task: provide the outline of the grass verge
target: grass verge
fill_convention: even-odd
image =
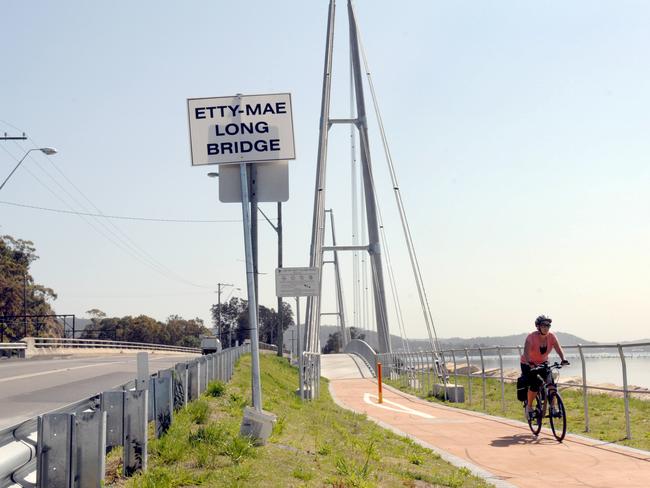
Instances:
[[[625,439],[626,433],[624,400],[604,394],[587,394],[590,432],[585,432],[584,397],[581,390],[560,387],[560,391],[567,411],[567,428],[569,432],[586,436],[596,439],[646,450],[650,450],[650,402],[633,398],[629,399],[630,411],[631,439]],[[465,403],[446,403],[450,406],[523,421],[524,417],[522,403],[516,400],[516,386],[510,382],[504,384],[505,408],[503,409],[500,380],[486,377],[485,386],[485,406],[483,402],[483,383],[481,378],[469,378],[459,376],[456,381],[465,388]],[[442,403],[442,401],[425,393],[429,388],[416,390],[407,386],[403,380],[385,380],[386,384],[429,401]],[[469,391],[470,380],[472,395],[470,402]],[[543,425],[548,426],[546,420]],[[451,381],[453,385],[453,375]]]
[[[269,443],[262,447],[253,447],[250,441],[238,435],[244,407],[250,400],[250,354],[241,358],[231,383],[208,389],[211,393],[194,403],[208,406],[190,406],[178,412],[168,433],[160,439],[151,441],[149,447],[149,470],[129,479],[120,478],[116,472],[111,474],[111,486],[164,488],[196,486],[235,487],[418,487],[483,487],[492,486],[482,479],[474,476],[465,468],[457,468],[444,461],[435,453],[378,426],[363,416],[340,408],[332,401],[324,380],[320,398],[311,402],[302,402],[294,393],[298,381],[296,368],[290,367],[285,359],[270,355],[261,355],[261,375],[263,408],[278,415]]]

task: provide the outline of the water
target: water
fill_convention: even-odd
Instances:
[[[623,378],[621,361],[618,355],[603,354],[603,355],[585,357],[587,384],[609,383],[621,386],[623,385]],[[650,388],[650,353],[636,353],[625,358],[627,370],[628,385],[633,385]],[[560,383],[562,378],[575,377],[582,378],[582,369],[580,356],[567,353],[567,359],[572,363],[568,366],[561,368]],[[503,370],[514,369],[520,371],[520,363],[519,356],[503,355]],[[492,356],[484,356],[485,369],[499,368],[499,358]],[[479,368],[481,367],[480,357],[470,356],[470,364]],[[465,358],[462,354],[456,356],[458,364],[465,363]],[[559,361],[558,356],[550,355],[549,362]]]

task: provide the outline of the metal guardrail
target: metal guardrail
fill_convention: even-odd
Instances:
[[[176,352],[195,353],[201,353],[201,348],[195,348],[148,343],[143,343],[120,341],[116,341],[93,339],[52,338],[42,337],[36,337],[34,338],[24,338],[28,341],[33,341],[34,347],[39,348],[107,348],[122,349],[155,350]]]
[[[458,387],[458,378],[463,377],[467,379],[469,401],[471,404],[473,395],[471,378],[481,378],[483,409],[486,411],[487,379],[495,379],[500,382],[502,410],[506,411],[506,401],[514,401],[505,397],[505,383],[514,383],[516,379],[506,378],[503,364],[503,352],[515,352],[520,356],[523,351],[523,346],[511,347],[494,346],[443,350],[436,354],[430,351],[421,351],[409,353],[390,353],[377,355],[378,360],[391,366],[390,379],[399,381],[402,386],[413,388],[427,395],[433,390],[433,384],[448,385],[452,380],[455,387]],[[631,393],[640,394],[650,394],[648,390],[630,390],[628,382],[626,355],[625,351],[650,346],[650,342],[639,342],[622,344],[599,344],[563,346],[565,353],[575,352],[570,357],[580,359],[581,369],[581,381],[577,383],[558,383],[559,387],[581,389],[583,394],[583,406],[585,421],[585,432],[590,432],[589,407],[589,391],[619,392],[623,394],[626,429],[626,438],[631,440],[630,411],[629,401]],[[616,352],[620,360],[623,387],[612,388],[587,384],[587,375],[586,352],[591,351],[607,352],[612,350]],[[499,358],[499,367],[488,375],[485,365],[486,356]],[[463,360],[461,364],[465,369],[464,373],[459,373],[458,361],[459,357]],[[480,367],[476,374],[470,370],[478,363]],[[437,356],[442,358],[442,364],[436,360]]]
[[[303,352],[302,365],[303,372],[302,377],[302,382],[300,386],[300,390],[301,398],[311,400],[318,398],[320,394],[320,380],[321,372],[320,353]]]
[[[10,343],[0,342],[0,357],[9,355],[10,356],[15,355],[19,357],[24,358],[25,356],[25,352],[27,348],[27,344],[23,342],[18,342]]]
[[[173,421],[173,410],[182,407],[205,391],[209,382],[215,379],[227,381],[232,377],[235,362],[241,355],[251,351],[248,344],[176,364],[174,368],[159,371],[150,377],[147,388],[137,391],[135,380],[5,429],[0,430],[0,488],[16,487],[49,488],[103,485],[104,451],[116,445],[124,445],[124,471],[128,476],[138,469],[146,469],[147,422],[155,420],[157,436],[165,431]]]

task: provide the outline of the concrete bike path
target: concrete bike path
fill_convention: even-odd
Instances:
[[[453,408],[428,402],[386,386],[383,390],[384,404],[377,404],[377,379],[332,379],[330,383],[330,392],[340,406],[366,415],[371,419],[397,433],[407,436],[432,449],[454,464],[466,466],[498,487],[538,488],[541,482],[549,486],[606,488],[621,487],[650,487],[650,452],[627,448],[568,434],[562,443],[556,442],[549,429],[543,428],[538,438],[533,436],[526,423]]]

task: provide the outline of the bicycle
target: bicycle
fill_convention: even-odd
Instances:
[[[553,435],[560,442],[565,438],[567,424],[565,407],[552,374],[552,370],[558,370],[562,368],[562,364],[556,362],[550,366],[546,362],[530,370],[537,375],[542,384],[537,393],[535,400],[535,407],[533,410],[533,415],[528,417],[528,424],[532,433],[536,436],[540,433],[543,418],[547,415],[548,409],[548,417]],[[524,401],[525,408],[528,401]]]

